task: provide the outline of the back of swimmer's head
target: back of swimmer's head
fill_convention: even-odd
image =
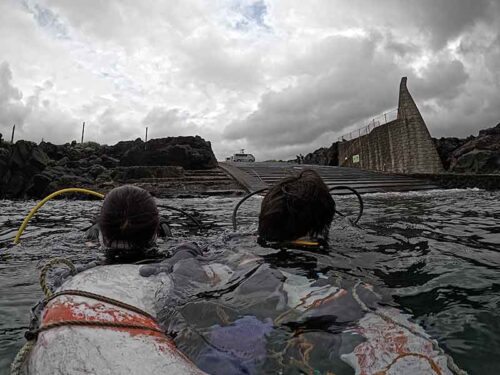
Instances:
[[[124,185],[110,191],[105,197],[99,218],[99,225],[102,236],[103,245],[106,247],[113,247],[118,243],[124,243],[131,247],[146,247],[154,241],[159,225],[159,213],[154,198],[145,190],[132,185]]]
[[[316,171],[312,170],[304,170],[300,174],[282,179],[276,185],[272,186],[262,201],[259,219],[259,239],[266,241],[291,241],[305,236],[328,238],[328,232],[335,213],[335,202],[331,196],[328,188]]]

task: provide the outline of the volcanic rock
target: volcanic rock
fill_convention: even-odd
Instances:
[[[136,144],[124,154],[120,161],[120,166],[180,166],[188,170],[197,169],[209,169],[217,166],[217,162],[211,148],[211,144],[198,136],[188,136],[186,137],[173,137],[149,140],[146,144]]]
[[[0,164],[0,196],[11,198],[22,196],[29,185],[34,176],[45,169],[50,159],[35,143],[27,141],[20,140],[10,147],[8,154],[3,150],[1,155],[2,161]]]
[[[478,137],[469,140],[453,151],[450,157],[450,171],[464,173],[481,173],[485,174],[492,173],[500,173],[500,123],[495,127],[479,131]]]
[[[318,149],[311,153],[307,154],[304,158],[304,164],[315,164],[322,165],[335,166],[339,165],[338,158],[338,142],[334,142],[329,148],[322,148]]]
[[[94,142],[87,142],[80,144],[73,142],[62,145],[56,145],[42,141],[39,146],[32,142],[20,141],[13,145],[4,142],[0,143],[0,198],[41,198],[59,189],[70,187],[79,187],[100,188],[105,186],[111,188],[118,185],[115,181],[123,182],[150,179],[165,179],[168,186],[170,179],[183,178],[185,169],[207,169],[216,167],[217,163],[209,142],[197,137],[174,137],[150,140],[147,144],[140,140],[119,142],[114,146],[100,145]]]
[[[468,141],[475,138],[472,136],[466,139],[462,139],[454,137],[446,137],[448,138],[443,137],[439,139],[433,139],[435,146],[442,163],[445,170],[448,170],[450,166],[452,152],[464,144]]]

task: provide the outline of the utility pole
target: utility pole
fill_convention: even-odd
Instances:
[[[145,142],[147,142],[148,138],[148,127],[146,127],[145,130]]]
[[[14,123],[12,130],[11,140],[11,144],[15,143],[14,142],[14,138],[15,130],[16,125]]]
[[[84,139],[85,123],[86,122],[83,122],[82,129],[81,143],[83,144]]]

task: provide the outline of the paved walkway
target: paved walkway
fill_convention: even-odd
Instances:
[[[328,166],[308,165],[290,163],[268,162],[242,163],[220,162],[219,166],[229,174],[236,180],[246,189],[251,192],[273,184],[282,178],[298,172],[304,169],[314,169],[321,175],[326,184],[330,187],[341,185],[346,185],[355,189],[361,193],[390,192],[399,192],[417,190],[425,190],[438,188],[428,181],[397,175],[392,175],[363,170],[355,168]],[[350,192],[339,190],[334,192],[339,194]]]

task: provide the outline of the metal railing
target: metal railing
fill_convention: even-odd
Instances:
[[[389,111],[375,117],[366,125],[348,133],[341,136],[338,139],[339,142],[344,141],[350,141],[352,140],[368,134],[374,129],[379,126],[395,120],[397,119],[398,115],[398,108],[393,110]]]

